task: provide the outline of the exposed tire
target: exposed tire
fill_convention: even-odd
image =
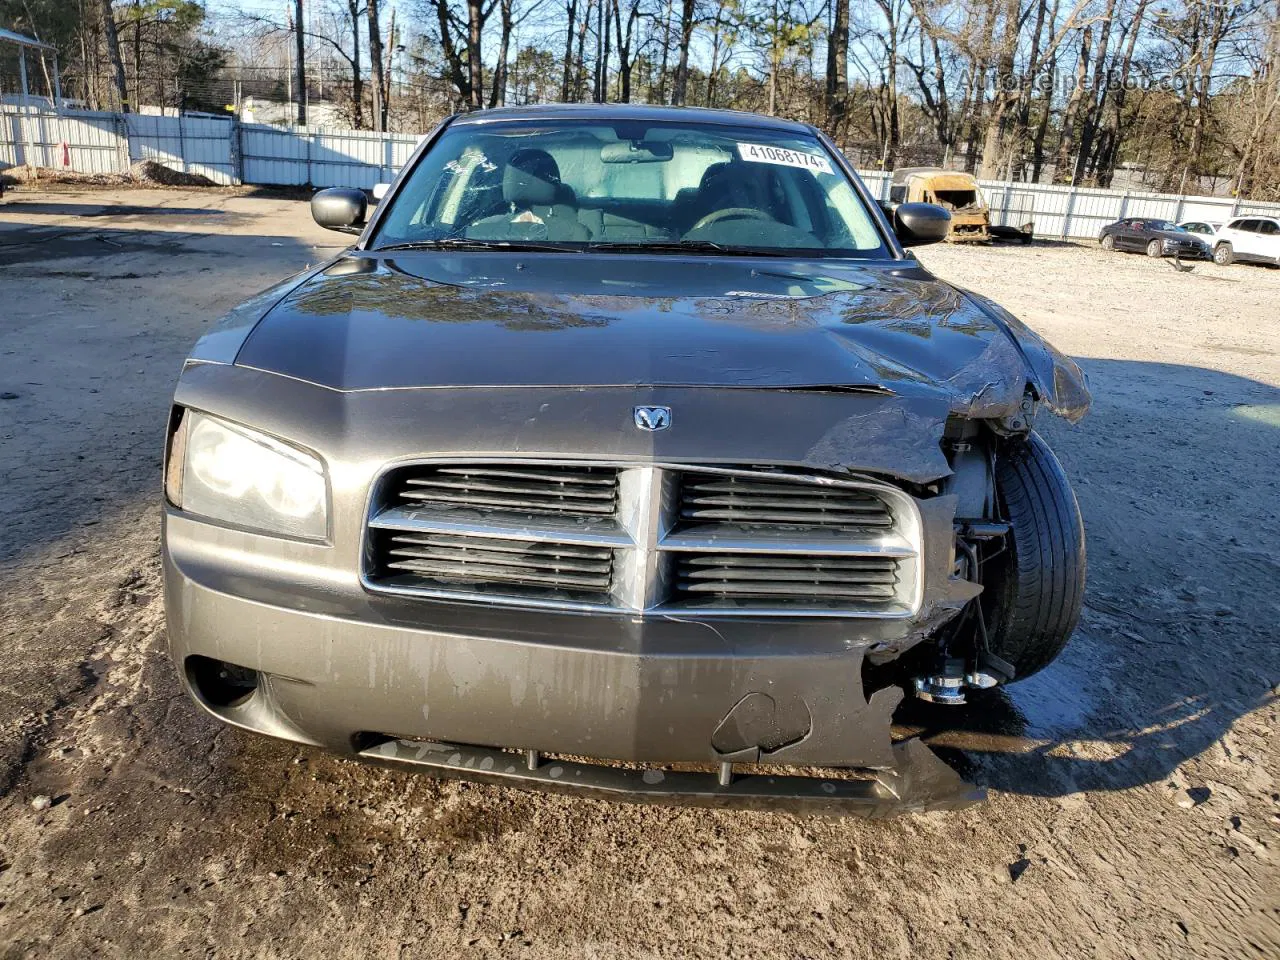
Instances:
[[[1223,266],[1232,264],[1234,260],[1234,252],[1230,243],[1225,242],[1217,245],[1213,252],[1213,259],[1216,264]]]
[[[987,585],[982,602],[987,621],[991,653],[1009,662],[1016,670],[1015,681],[1032,675],[1051,663],[1064,648],[1080,618],[1087,567],[1083,525],[1077,502],[1062,467],[1046,443],[1034,432],[1024,441],[1013,441],[999,448],[996,467],[997,496],[1011,528],[1004,553],[992,558],[983,574]]]
[[[1161,258],[1163,254],[1163,247],[1161,241],[1154,239],[1147,244],[1146,251],[1148,257],[1155,258]]]
[[[1114,236],[1107,234],[1102,237],[1100,242],[1103,249],[1109,252],[1115,251],[1115,241]]]

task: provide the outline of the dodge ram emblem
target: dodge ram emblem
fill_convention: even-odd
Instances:
[[[635,406],[634,411],[634,418],[635,424],[640,430],[652,432],[663,430],[669,427],[671,422],[671,409],[666,406]]]

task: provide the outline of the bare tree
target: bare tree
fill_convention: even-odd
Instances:
[[[125,75],[112,3],[112,0],[101,0],[100,9],[102,25],[106,43],[112,76],[112,81],[119,107],[124,112],[128,112],[130,108],[127,92]]]
[[[673,105],[685,105],[689,75],[689,56],[695,21],[695,0],[681,0],[681,6],[678,47],[679,52],[672,89],[671,101]]]

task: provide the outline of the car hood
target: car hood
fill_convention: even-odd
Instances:
[[[234,362],[345,391],[398,388],[656,386],[848,390],[945,397],[951,409],[973,416],[1001,416],[1020,405],[1029,382],[1050,407],[1074,419],[1083,413],[1089,398],[1079,368],[995,305],[937,280],[913,262],[867,263],[664,256],[416,252],[344,256],[291,288],[250,330]]]

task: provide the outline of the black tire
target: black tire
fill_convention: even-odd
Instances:
[[[1217,245],[1213,252],[1213,259],[1216,264],[1223,266],[1232,264],[1234,260],[1234,250],[1229,242],[1224,242]]]
[[[1115,250],[1115,241],[1114,236],[1110,234],[1106,234],[1101,238],[1100,243],[1102,247],[1105,251],[1111,252]]]
[[[1086,575],[1086,555],[1083,526],[1078,505],[1062,467],[1046,443],[1034,432],[1024,441],[1012,441],[1000,447],[996,468],[996,487],[1003,514],[1011,526],[1004,553],[993,558],[984,574],[983,609],[987,620],[991,652],[1016,668],[1015,681],[1031,676],[1052,662],[1066,645],[1080,618]]]
[[[1163,255],[1163,246],[1160,240],[1156,239],[1152,239],[1146,246],[1146,253],[1148,257],[1155,258],[1161,258]]]

